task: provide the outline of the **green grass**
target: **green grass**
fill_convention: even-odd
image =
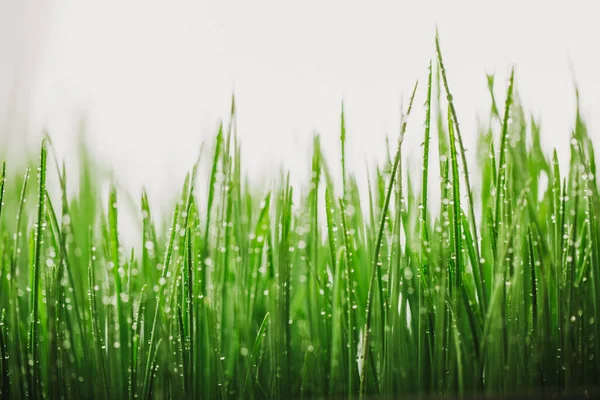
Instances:
[[[540,125],[526,116],[517,95],[514,69],[507,85],[503,109],[496,102],[494,76],[488,76],[491,101],[488,123],[478,137],[477,165],[467,165],[466,151],[438,39],[435,58],[429,67],[426,85],[416,85],[387,158],[373,169],[364,187],[352,174],[345,152],[347,133],[342,105],[339,161],[323,155],[319,138],[315,136],[310,170],[293,172],[307,177],[308,186],[291,187],[289,174],[283,173],[262,193],[249,185],[241,163],[234,102],[228,124],[221,126],[211,149],[200,149],[199,161],[184,180],[171,214],[158,219],[144,190],[139,201],[141,234],[130,247],[118,229],[127,210],[117,201],[130,195],[111,185],[103,207],[102,181],[84,149],[77,172],[60,165],[48,138],[42,144],[35,186],[29,172],[3,167],[0,182],[0,388],[3,398],[101,398],[105,399],[345,397],[447,395],[535,395],[595,393],[600,379],[600,206],[594,149],[578,106],[566,165],[559,165],[556,151],[550,155],[542,151]],[[410,112],[418,98],[426,98],[421,170],[418,174],[407,172],[403,139],[424,121],[411,121]],[[335,183],[328,163],[341,163],[343,179]],[[60,196],[49,195],[46,180],[59,183]],[[434,162],[439,164],[439,184],[432,172]],[[439,185],[439,198],[432,198],[433,185]],[[199,168],[204,159],[210,160],[210,169]]]

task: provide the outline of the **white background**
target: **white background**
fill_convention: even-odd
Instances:
[[[485,73],[496,73],[498,103],[502,104],[510,66],[515,65],[518,89],[528,111],[541,120],[546,149],[566,148],[574,117],[573,70],[581,89],[583,112],[593,128],[600,113],[600,80],[597,73],[600,31],[597,2],[569,1],[434,2],[418,1],[362,2],[340,1],[172,1],[0,0],[0,115],[2,143],[38,143],[40,131],[47,128],[62,156],[72,160],[78,119],[85,115],[89,140],[96,156],[115,170],[119,180],[136,194],[143,182],[153,196],[159,198],[179,184],[197,156],[200,143],[213,137],[220,118],[227,118],[231,94],[235,91],[244,162],[253,180],[275,175],[282,164],[297,177],[308,176],[309,146],[313,132],[320,132],[331,164],[338,163],[339,117],[342,99],[347,107],[349,167],[358,170],[382,155],[385,134],[397,138],[402,98],[406,104],[415,80],[421,80],[415,116],[409,122],[407,144],[413,164],[418,162],[423,131],[422,107],[429,60],[434,56],[435,27],[439,28],[451,87],[469,149],[475,146],[478,116],[485,116],[489,106]]]

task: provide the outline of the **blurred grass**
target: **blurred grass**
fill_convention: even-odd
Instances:
[[[116,186],[109,187],[107,207],[102,206],[102,182],[86,151],[82,151],[76,191],[67,189],[67,169],[57,161],[50,142],[43,141],[37,170],[37,191],[29,169],[21,171],[3,168],[0,183],[0,362],[2,398],[132,398],[229,398],[364,397],[421,395],[508,396],[592,395],[600,378],[598,331],[600,284],[600,208],[594,148],[578,107],[571,137],[569,165],[561,171],[556,152],[550,156],[542,152],[540,126],[527,117],[514,91],[515,73],[511,74],[502,111],[492,95],[489,122],[479,135],[477,175],[470,175],[463,140],[438,39],[435,64],[428,67],[420,190],[405,168],[403,141],[418,85],[404,114],[396,148],[362,187],[347,169],[345,157],[346,128],[343,108],[340,121],[342,187],[333,181],[316,135],[307,187],[291,187],[289,174],[282,173],[264,194],[248,186],[242,167],[233,100],[228,126],[221,126],[210,152],[200,152],[212,160],[210,171],[201,171],[196,163],[184,181],[168,227],[158,226],[145,190],[139,200],[142,230],[137,245],[126,249],[119,228],[122,208]],[[437,154],[441,179],[439,200],[427,195],[434,177],[428,172]],[[58,178],[60,198],[48,195],[45,177]],[[207,185],[198,186],[198,174],[208,175]],[[495,85],[493,76],[487,77],[491,95]],[[435,134],[438,151],[429,146]]]

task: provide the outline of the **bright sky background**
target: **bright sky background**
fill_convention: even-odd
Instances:
[[[339,116],[342,101],[347,105],[349,164],[357,170],[383,153],[385,135],[398,136],[401,98],[406,103],[415,80],[421,80],[416,112],[409,122],[407,145],[409,158],[419,160],[427,66],[434,53],[435,26],[439,27],[450,83],[468,147],[474,148],[478,116],[489,108],[485,73],[496,73],[498,101],[502,102],[511,65],[515,64],[518,87],[528,110],[541,119],[546,147],[566,147],[574,118],[574,89],[570,64],[580,85],[585,115],[593,127],[600,113],[600,80],[598,72],[600,26],[596,1],[405,2],[303,1],[158,1],[14,0],[0,0],[0,9],[15,11],[0,17],[2,23],[0,50],[9,55],[1,65],[0,108],[8,102],[13,75],[26,95],[23,104],[33,134],[47,128],[63,156],[72,153],[78,118],[86,114],[91,145],[96,155],[118,171],[119,180],[136,191],[144,182],[157,197],[180,184],[196,157],[200,143],[213,137],[220,117],[227,118],[232,90],[237,98],[239,131],[245,163],[254,178],[276,175],[274,168],[282,164],[298,176],[306,176],[312,132],[320,132],[331,163],[338,162]]]

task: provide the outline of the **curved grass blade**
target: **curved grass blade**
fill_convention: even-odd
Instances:
[[[171,261],[175,239],[177,235],[177,224],[180,214],[179,204],[176,204],[173,216],[167,249],[165,251],[164,262],[162,269],[161,277],[159,281],[159,289],[156,298],[156,304],[153,317],[148,345],[148,350],[149,354],[156,354],[158,346],[154,344],[161,300],[164,295],[164,289],[166,281],[167,272],[169,268]],[[150,386],[153,376],[154,366],[152,357],[148,357],[144,376],[143,393],[147,399],[150,395],[151,388]]]
[[[475,212],[475,206],[473,198],[473,192],[471,186],[467,161],[466,156],[466,150],[464,146],[457,115],[448,83],[440,46],[439,36],[436,30],[436,36],[435,40],[440,70],[444,87],[447,95],[448,104],[456,132],[463,166],[463,171],[469,203],[469,217],[473,231],[472,235],[475,242],[475,248],[477,256],[477,260],[481,259],[481,252],[479,246],[479,237]],[[485,292],[485,286],[483,282],[483,275],[479,274],[480,278],[477,284],[478,294],[481,301],[481,307],[484,312],[486,311],[487,296]],[[479,268],[479,265],[472,266],[474,270]]]
[[[504,116],[502,124],[502,131],[500,147],[499,162],[497,170],[497,176],[496,180],[497,184],[496,191],[496,197],[495,218],[494,223],[497,234],[501,233],[499,228],[501,213],[501,204],[504,191],[503,188],[505,185],[507,164],[506,166],[506,149],[508,137],[508,123],[512,101],[514,80],[514,67],[512,70],[506,99]]]
[[[363,335],[363,342],[362,353],[359,359],[363,361],[360,373],[360,397],[365,398],[367,385],[366,378],[367,359],[369,361],[369,347],[370,349],[369,337],[371,328],[372,310],[373,294],[377,271],[379,268],[379,255],[382,244],[386,221],[386,217],[391,199],[394,185],[394,181],[401,161],[401,148],[408,121],[404,120],[402,125],[398,142],[398,147],[394,161],[388,185],[383,209],[382,209],[377,240],[375,247],[374,255],[369,286],[368,297],[366,305],[366,316],[365,329]],[[405,119],[409,117],[418,85],[418,81],[414,87],[406,114]]]
[[[250,367],[247,368],[246,376],[244,380],[244,386],[242,392],[244,394],[248,394],[252,398],[256,392],[256,390],[252,391],[247,390],[252,374],[254,377],[254,382],[251,386],[257,386],[259,377],[260,357],[262,345],[266,332],[269,320],[269,313],[266,313],[264,318],[258,330],[249,360]]]

